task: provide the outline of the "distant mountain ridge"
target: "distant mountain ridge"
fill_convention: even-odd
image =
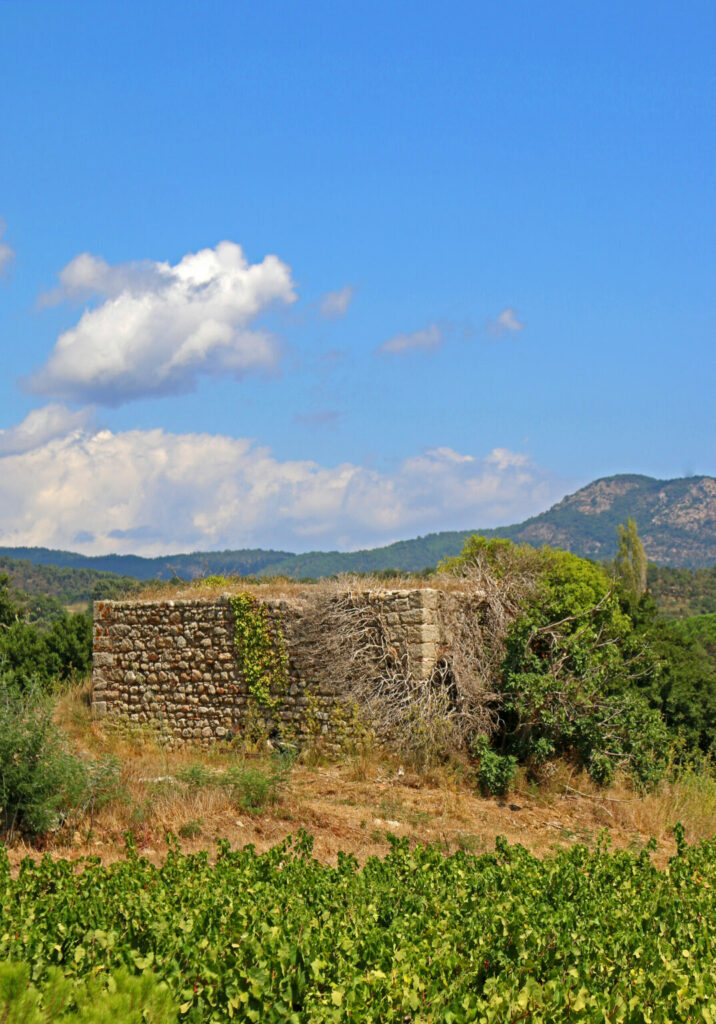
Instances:
[[[498,529],[492,534],[539,546],[546,545],[563,548],[593,559],[612,558],[616,551],[617,525],[629,518],[635,519],[648,559],[660,565],[695,568],[716,564],[716,478],[701,476],[662,480],[634,474],[622,474],[599,479],[564,498],[549,510],[520,524]]]
[[[649,560],[663,566],[698,568],[716,565],[716,478],[701,476],[662,480],[632,473],[600,478],[564,498],[547,511],[518,524],[492,529],[476,529],[435,533],[377,548],[351,552],[310,552],[302,554],[260,549],[249,549],[202,552],[145,558],[133,555],[86,556],[71,552],[40,548],[0,548],[0,558],[25,559],[34,564],[98,570],[144,579],[193,578],[214,573],[261,576],[284,575],[296,578],[314,578],[343,572],[418,571],[434,567],[442,559],[459,553],[466,538],[477,532],[489,537],[506,537],[516,542],[559,547],[596,560],[612,558],[616,551],[617,524],[634,517]]]

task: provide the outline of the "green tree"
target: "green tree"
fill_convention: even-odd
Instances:
[[[647,561],[643,545],[638,535],[637,525],[634,519],[628,517],[626,526],[622,524],[618,524],[618,548],[615,564],[616,575],[625,591],[632,595],[638,600],[645,593],[647,584]]]
[[[480,566],[480,582],[512,619],[502,642],[503,656],[491,671],[490,688],[495,695],[494,709],[498,722],[491,745],[505,757],[516,757],[534,772],[548,759],[565,755],[587,768],[596,780],[607,782],[617,768],[627,769],[643,782],[654,781],[662,770],[668,739],[662,716],[639,691],[638,681],[653,676],[657,664],[643,636],[635,629],[627,608],[605,567],[564,551],[513,546],[509,541],[470,537],[461,556],[445,566],[450,570]],[[514,591],[515,600],[510,600],[507,591]]]
[[[667,739],[666,728],[658,711],[640,694],[635,681],[653,673],[655,666],[651,653],[625,613],[603,567],[566,552],[544,549],[539,585],[510,629],[502,671],[502,730],[499,738],[503,749],[535,768],[553,755],[574,757],[598,781],[607,782],[618,767],[629,771],[645,783],[659,776]]]
[[[656,661],[655,670],[638,682],[639,688],[651,705],[660,711],[670,729],[680,737],[689,752],[699,749],[716,753],[716,662],[711,645],[716,643],[716,615],[695,616],[679,620],[664,620],[656,617],[655,608],[647,593],[640,603],[637,624]]]
[[[80,614],[66,615],[55,621],[47,632],[42,633],[33,625],[25,620],[18,619],[0,631],[0,670],[10,675],[15,682],[24,688],[36,683],[48,688],[55,679],[65,679],[88,672],[91,666],[92,654],[92,624],[88,615]]]
[[[18,614],[18,610],[11,596],[9,589],[10,579],[7,574],[0,574],[0,631],[9,626],[14,622]]]

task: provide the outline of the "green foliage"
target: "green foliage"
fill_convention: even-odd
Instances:
[[[267,806],[277,802],[284,782],[284,774],[279,765],[275,764],[271,770],[267,772],[255,767],[247,766],[233,767],[226,772],[226,783],[236,804],[241,808],[247,811],[252,812],[264,810]]]
[[[716,614],[675,621],[664,621],[653,618],[644,625],[644,633],[658,662],[658,670],[644,681],[642,690],[652,705],[660,710],[668,726],[680,736],[687,748],[716,752]]]
[[[196,838],[202,834],[203,826],[204,824],[202,819],[191,820],[181,825],[178,830],[178,834],[180,838],[191,839]]]
[[[272,755],[268,763],[263,765],[244,763],[234,765],[223,771],[214,771],[199,763],[188,766],[176,774],[177,778],[192,790],[198,790],[206,788],[222,788],[238,808],[250,812],[263,811],[267,806],[277,803],[287,784],[294,758],[292,751]]]
[[[618,547],[615,562],[615,570],[617,578],[626,592],[633,595],[637,600],[645,592],[647,579],[647,562],[643,545],[638,535],[637,525],[634,519],[628,517],[626,525],[619,524],[617,529],[618,535]]]
[[[195,763],[177,771],[177,778],[186,784],[192,791],[198,791],[213,785],[217,777],[217,773],[203,763]]]
[[[489,567],[492,573],[497,579],[501,579],[511,570],[516,568],[526,571],[530,570],[538,571],[544,561],[543,552],[526,544],[517,545],[508,539],[499,537],[489,537],[475,533],[467,538],[459,555],[444,559],[438,567],[440,571],[451,571],[474,562],[482,562]]]
[[[16,592],[16,599],[23,618],[31,625],[43,632],[50,628],[55,622],[65,619],[67,615],[67,610],[60,600],[54,597],[41,594],[28,595]]]
[[[547,760],[564,755],[587,769],[595,780],[607,783],[619,767],[632,773],[641,783],[653,783],[664,769],[668,732],[658,712],[639,691],[635,680],[650,677],[656,664],[625,610],[605,568],[568,552],[515,546],[505,539],[474,537],[468,541],[462,555],[446,564],[449,569],[478,562],[504,590],[522,585],[522,592],[515,590],[518,611],[504,639],[504,655],[489,685],[495,693],[494,707],[499,722],[492,738],[492,754],[488,753],[484,739],[479,739],[481,770],[498,778],[503,766],[498,756],[516,758],[536,776]],[[479,785],[488,792],[494,785],[489,777]]]
[[[503,669],[504,729],[501,739],[506,747],[535,768],[552,755],[570,755],[588,769],[594,780],[607,783],[618,767],[630,771],[642,783],[654,782],[662,773],[669,736],[660,715],[639,692],[635,684],[654,670],[653,660],[612,588],[604,568],[565,552],[544,551],[545,559],[537,592],[510,632]]]
[[[52,707],[47,697],[36,688],[22,691],[0,678],[0,833],[6,843],[18,832],[31,836],[44,833],[60,824],[66,813],[82,804],[87,792],[87,778],[85,766],[68,752],[52,720]]]
[[[78,613],[71,615],[64,614],[52,623],[50,629],[43,633],[27,621],[17,620],[0,633],[0,668],[25,687],[35,680],[47,688],[54,680],[61,680],[88,673],[92,663],[92,623],[89,615]]]
[[[28,600],[37,597],[50,599],[58,606],[86,604],[94,600],[107,600],[120,598],[135,592],[140,586],[137,579],[82,567],[68,568],[50,564],[38,564],[27,558],[18,559],[0,555],[0,571],[7,573],[22,605],[27,604]]]
[[[511,755],[504,755],[491,748],[489,740],[485,735],[477,737],[472,746],[472,753],[478,760],[476,772],[476,779],[481,793],[485,796],[492,796],[505,795],[513,782],[517,767],[517,758]]]
[[[232,580],[223,575],[210,575],[195,581],[202,586],[220,589],[231,585]]]
[[[275,710],[282,701],[288,682],[288,659],[280,628],[272,631],[269,623],[267,607],[251,595],[244,593],[230,597],[235,619],[235,644],[240,665],[250,694],[260,706],[269,711]]]
[[[14,622],[18,613],[17,608],[10,595],[9,586],[10,580],[8,574],[0,574],[0,633]]]
[[[83,809],[88,810],[90,814],[90,831],[93,826],[95,812],[111,802],[118,801],[125,801],[129,799],[125,784],[122,779],[122,766],[120,760],[111,754],[89,762],[85,766],[85,781],[83,799]]]
[[[15,601],[9,591],[9,580],[7,576],[0,576],[0,671],[9,676],[20,685],[27,686],[34,682],[47,686],[53,681],[87,673],[92,664],[92,624],[90,616],[85,614],[67,614],[63,610],[55,616],[49,628],[42,631],[25,618],[25,609]]]
[[[716,565],[710,567],[697,569],[662,567],[650,563],[647,568],[647,586],[657,605],[660,614],[666,617],[675,618],[716,613]]]
[[[251,1020],[263,1024],[325,1024],[329,1022],[489,1024],[527,1020],[537,1024],[578,1024],[695,1021],[712,1024],[716,997],[716,841],[689,848],[677,833],[678,852],[664,872],[653,867],[648,852],[612,854],[604,843],[592,850],[576,845],[542,861],[500,838],[494,852],[478,856],[462,851],[451,857],[394,838],[386,859],[370,858],[361,870],[352,856],[339,853],[335,868],[312,860],[310,838],[302,835],[258,856],[251,847],[234,852],[222,841],[214,864],[205,852],[186,856],[173,849],[162,866],[155,867],[129,846],[127,860],[105,868],[90,859],[82,873],[67,862],[25,861],[14,879],[6,861],[0,865],[0,959],[28,964],[32,987],[42,995],[62,982],[79,995],[85,986],[97,1006],[120,969],[140,980],[151,971],[154,992],[168,990],[179,1009],[178,1020],[196,1024]],[[122,1008],[114,1007],[114,1021],[141,1021]],[[28,986],[27,967],[12,996],[17,999]]]
[[[716,663],[716,614],[696,614],[680,621],[676,627],[683,635],[700,644],[705,653]]]
[[[30,981],[31,973],[30,964],[9,962],[0,964],[0,1021],[4,1024],[97,1024],[176,1024],[178,1008],[166,986],[159,984],[149,971],[135,976],[122,966],[105,978],[82,979],[73,984],[56,968],[50,968],[45,983],[39,987]]]

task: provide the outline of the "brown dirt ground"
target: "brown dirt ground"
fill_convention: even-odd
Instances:
[[[645,795],[636,794],[625,779],[604,790],[566,764],[560,764],[539,788],[518,775],[514,789],[504,799],[480,797],[468,764],[458,762],[418,772],[400,764],[390,753],[368,748],[339,760],[327,758],[317,749],[306,751],[289,772],[275,802],[254,813],[241,808],[222,785],[187,786],[176,779],[193,764],[216,773],[241,765],[266,774],[273,770],[265,747],[239,749],[217,745],[209,750],[186,748],[168,751],[158,745],[156,737],[144,731],[129,737],[90,717],[88,682],[70,689],[57,703],[56,719],[77,754],[84,758],[114,757],[121,768],[121,796],[99,809],[92,820],[88,813],[34,845],[16,839],[8,851],[15,869],[24,856],[78,859],[93,854],[107,864],[123,857],[126,831],[131,831],[142,854],[158,864],[167,852],[166,832],[177,834],[183,851],[216,850],[217,839],[227,839],[235,849],[251,843],[261,852],[302,828],[314,836],[314,855],[323,862],[335,863],[338,851],[352,852],[362,864],[371,855],[384,855],[389,850],[388,834],[407,838],[412,842],[439,844],[446,854],[462,849],[477,854],[492,849],[499,834],[541,856],[576,843],[594,844],[605,830],[615,849],[641,850],[653,836],[659,844],[653,860],[662,866],[675,851],[671,827],[679,820],[685,825],[687,841],[694,842],[716,834],[716,780],[686,773]]]
[[[408,837],[411,842],[438,843],[446,854],[462,849],[479,854],[493,848],[496,836],[504,835],[510,843],[520,843],[540,857],[578,842],[592,845],[606,829],[614,848],[640,850],[653,834],[659,843],[654,862],[663,865],[676,848],[668,828],[679,817],[668,817],[678,811],[678,795],[639,798],[625,788],[596,793],[587,779],[553,782],[544,794],[517,789],[503,799],[483,799],[453,771],[415,774],[387,761],[373,761],[367,766],[351,761],[293,767],[289,783],[277,803],[256,814],[237,809],[221,791],[167,792],[153,799],[151,809],[142,820],[136,820],[136,809],[153,789],[142,773],[149,769],[165,775],[169,766],[149,765],[143,756],[126,771],[135,817],[126,802],[106,807],[97,815],[91,835],[87,818],[77,823],[73,833],[60,833],[33,847],[19,841],[10,848],[11,863],[17,867],[22,857],[47,853],[53,858],[79,859],[92,854],[107,863],[123,858],[124,834],[130,828],[143,855],[158,864],[167,852],[166,832],[195,831],[191,838],[180,838],[182,851],[215,850],[217,838],[227,839],[235,849],[251,843],[261,852],[302,828],[314,835],[314,855],[323,862],[335,863],[338,850],[354,853],[362,864],[370,855],[384,855],[389,849],[388,835]],[[709,834],[709,821],[688,823],[687,836],[694,840]],[[711,833],[716,827],[716,820],[711,817]]]

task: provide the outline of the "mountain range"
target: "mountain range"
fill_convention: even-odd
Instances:
[[[170,555],[151,558],[133,555],[88,556],[54,549],[0,547],[0,558],[25,560],[32,564],[112,572],[142,580],[179,576],[186,579],[212,574],[270,576],[283,575],[296,578],[314,578],[343,572],[418,571],[434,567],[442,559],[459,553],[467,537],[477,532],[489,537],[506,537],[517,543],[557,547],[597,560],[612,558],[616,551],[617,525],[635,518],[649,561],[665,566],[696,568],[716,565],[716,477],[698,476],[661,480],[637,474],[621,474],[598,479],[566,497],[545,512],[517,524],[491,529],[474,529],[436,533],[372,549],[350,552],[310,552],[302,554],[264,549],[243,549]]]

